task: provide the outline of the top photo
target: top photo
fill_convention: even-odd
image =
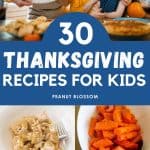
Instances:
[[[41,40],[45,32],[50,24],[58,17],[67,13],[76,12],[80,12],[88,14],[92,16],[102,23],[109,35],[111,40],[116,41],[150,41],[150,0],[0,0],[0,41],[37,41]]]

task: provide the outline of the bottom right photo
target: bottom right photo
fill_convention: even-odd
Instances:
[[[101,105],[97,106],[84,106],[76,107],[77,123],[77,134],[78,142],[76,142],[76,149],[87,150],[149,150],[150,148],[150,144],[149,140],[150,136],[150,125],[149,127],[150,119],[150,106],[134,106],[108,105]]]

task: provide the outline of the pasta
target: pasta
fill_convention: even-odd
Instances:
[[[33,116],[28,116],[30,117],[25,117],[20,120],[11,126],[11,131],[13,140],[12,145],[13,143],[13,150],[60,150],[59,143],[59,139],[57,131],[54,124],[50,119],[46,118],[40,118]]]

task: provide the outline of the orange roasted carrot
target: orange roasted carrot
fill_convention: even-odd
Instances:
[[[38,34],[28,34],[24,37],[24,41],[37,41],[41,40],[41,36]]]

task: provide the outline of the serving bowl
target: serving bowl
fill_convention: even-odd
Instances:
[[[94,114],[96,109],[96,106],[81,106],[78,114],[77,125],[77,133],[80,145],[82,150],[86,150],[90,149],[88,147],[89,136],[88,135],[89,123],[91,118]],[[150,141],[149,143],[150,135],[150,125],[149,127],[150,121],[150,106],[128,106],[136,117],[140,126],[141,126],[143,139],[143,150],[149,150],[150,148]]]

